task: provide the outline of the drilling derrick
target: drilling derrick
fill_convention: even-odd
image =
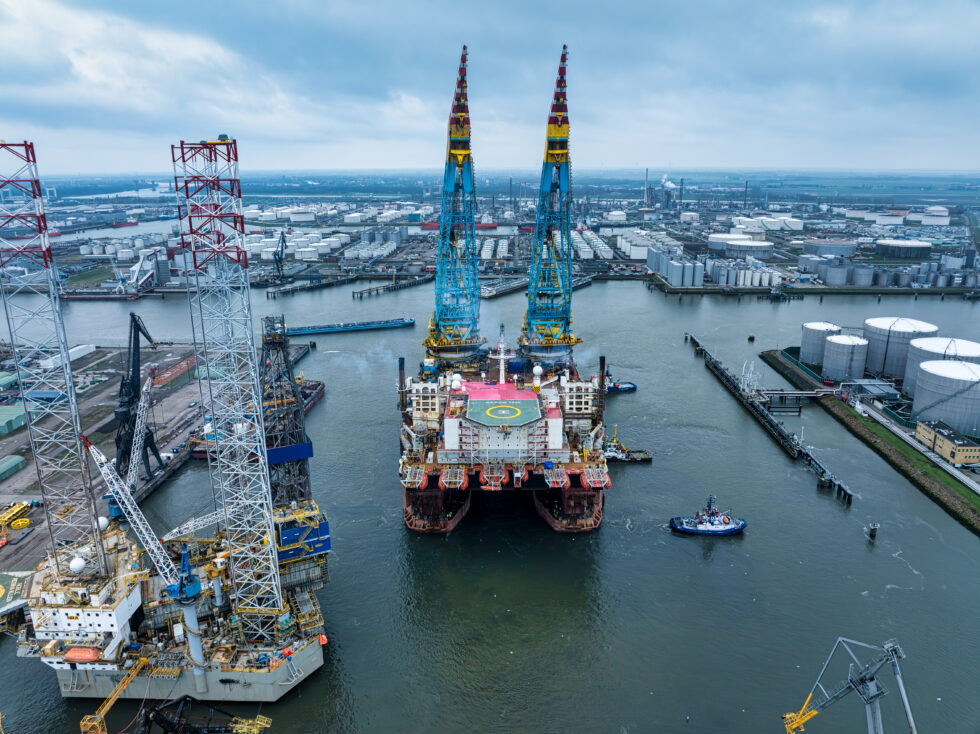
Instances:
[[[444,177],[435,290],[435,308],[424,345],[431,356],[451,360],[472,356],[485,341],[479,336],[479,285],[477,267],[478,256],[475,229],[475,211],[476,207],[470,139],[467,80],[467,49],[463,46],[457,82],[448,127],[447,153]]]
[[[0,143],[0,265],[0,285],[11,342],[45,512],[55,573],[61,579],[70,572],[106,575],[107,566],[87,464],[80,439],[80,424],[66,337],[59,299],[59,277],[50,246],[33,142]],[[75,557],[85,560],[80,566]]]
[[[171,146],[183,246],[192,256],[195,278],[189,284],[194,344],[201,372],[200,389],[205,421],[210,420],[215,438],[214,456],[209,452],[212,488],[223,497],[224,525],[230,552],[230,572],[236,595],[234,606],[245,640],[276,640],[285,611],[277,561],[261,399],[251,313],[236,140],[221,135],[217,140]]]
[[[566,82],[567,46],[563,46],[547,128],[546,144],[538,200],[528,292],[528,307],[519,342],[522,351],[533,358],[551,362],[565,361],[569,356],[573,345],[582,342],[571,333],[572,266],[570,234],[571,180],[569,146],[569,121],[567,109]]]

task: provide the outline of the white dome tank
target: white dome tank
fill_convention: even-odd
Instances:
[[[909,349],[909,342],[914,338],[934,336],[938,335],[938,327],[927,322],[901,317],[875,317],[866,320],[864,326],[864,337],[869,343],[866,368],[869,373],[886,377],[903,377]]]
[[[980,365],[956,360],[933,360],[923,362],[919,365],[912,414],[913,419],[925,421],[934,420],[942,421],[959,432],[969,436],[977,436],[980,432]]]
[[[865,370],[865,365],[868,352],[868,341],[864,338],[852,335],[838,335],[826,336],[821,375],[823,378],[840,382],[863,378]]]
[[[839,333],[841,328],[837,325],[829,322],[816,321],[804,323],[802,327],[802,332],[800,352],[800,361],[806,364],[821,365],[823,362],[825,345],[827,337]]]
[[[914,396],[919,365],[924,361],[939,360],[956,360],[974,363],[980,363],[980,344],[969,340],[945,337],[925,337],[911,340],[904,374],[903,391],[908,396]]]

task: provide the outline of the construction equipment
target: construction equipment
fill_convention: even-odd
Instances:
[[[106,484],[129,524],[166,585],[167,595],[181,603],[184,626],[187,632],[189,656],[194,666],[195,682],[199,693],[207,690],[203,674],[204,660],[197,615],[196,601],[201,589],[200,579],[192,573],[186,543],[182,550],[181,567],[179,571],[148,523],[132,494],[135,471],[135,465],[127,478],[127,483],[122,480],[112,463],[93,445],[83,435],[82,440],[97,466]],[[149,410],[149,390],[153,378],[148,378],[138,405],[136,420],[136,439],[134,446],[139,449]]]
[[[138,713],[135,734],[152,734],[158,731],[168,734],[258,734],[270,727],[272,722],[269,717],[259,715],[251,719],[231,714],[212,705],[208,705],[206,715],[192,715],[194,705],[202,703],[190,696],[184,696],[180,698],[162,703],[144,704]]]
[[[525,355],[548,362],[558,362],[567,359],[573,345],[582,342],[571,333],[572,263],[572,248],[570,236],[570,212],[572,203],[566,82],[567,46],[563,46],[547,127],[546,142],[538,199],[528,291],[528,306],[518,344]]]
[[[282,231],[276,248],[273,254],[274,258],[274,264],[276,275],[276,281],[280,283],[284,282],[284,264],[286,248],[286,232]]]
[[[93,715],[85,715],[80,723],[81,734],[109,734],[104,719],[121,695],[148,663],[147,658],[140,656]]]
[[[448,141],[443,186],[435,286],[435,309],[429,325],[429,333],[423,343],[431,356],[449,360],[462,359],[473,355],[485,341],[479,335],[479,302],[478,257],[475,229],[476,202],[470,141],[470,122],[468,106],[467,67],[467,49],[465,45],[462,51],[457,81],[448,127]]]
[[[68,578],[70,563],[78,556],[98,575],[104,576],[108,570],[87,463],[80,439],[80,422],[59,296],[60,276],[52,254],[34,145],[26,141],[19,143],[0,142],[0,266],[8,273],[0,281],[0,288],[10,334],[12,352],[25,409],[29,436],[38,476],[56,575]]]
[[[267,463],[261,400],[249,290],[237,142],[222,134],[217,140],[173,145],[172,154],[181,230],[181,244],[190,254],[195,277],[188,279],[195,352],[202,369],[200,383],[203,418],[213,426],[215,449],[208,452],[212,491],[221,497],[225,518],[223,525],[230,552],[230,576],[235,589],[234,608],[245,641],[275,641],[280,635],[280,618],[287,613],[279,576],[272,515],[272,500]]]
[[[891,664],[902,700],[910,734],[917,733],[898,660],[905,659],[905,654],[896,639],[890,639],[878,647],[846,638],[838,638],[800,710],[796,712],[790,712],[782,716],[787,734],[805,731],[805,724],[853,691],[857,693],[865,704],[868,734],[884,734],[880,708],[880,699],[889,692],[878,680],[878,671],[887,664]],[[846,680],[827,689],[822,681],[837,651],[844,650],[851,659]],[[857,646],[873,650],[877,654],[868,662],[863,665],[850,647]]]
[[[136,416],[134,408],[140,396],[141,373],[140,337],[143,337],[151,348],[156,349],[156,345],[140,317],[134,313],[130,313],[130,325],[126,369],[121,379],[117,400],[118,406],[115,411],[117,430],[115,439],[116,449],[116,469],[123,477],[128,473],[132,454],[134,431]],[[142,450],[142,460],[147,477],[152,477],[149,455],[151,450],[156,459],[158,468],[162,468],[163,462],[151,430],[147,429]]]

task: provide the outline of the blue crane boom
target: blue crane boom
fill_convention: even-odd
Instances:
[[[470,143],[470,125],[467,83],[467,49],[465,45],[462,50],[457,82],[448,127],[448,137],[440,222],[435,289],[435,309],[429,325],[429,333],[423,343],[430,355],[445,359],[459,359],[472,356],[485,341],[479,334],[479,284],[477,268],[478,255],[475,228],[476,204]]]
[[[569,143],[569,121],[567,104],[566,71],[568,52],[566,44],[562,51],[547,127],[546,142],[538,200],[528,291],[528,305],[519,344],[524,353],[538,359],[557,361],[568,357],[574,344],[581,342],[571,332],[572,265],[570,236],[571,182]]]

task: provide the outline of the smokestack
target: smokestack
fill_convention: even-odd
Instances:
[[[746,179],[745,184],[743,199],[743,210],[747,208],[748,181]]]
[[[679,197],[679,207],[683,210],[684,190],[684,178],[682,177],[681,179]]]
[[[399,381],[398,387],[399,391],[399,408],[402,413],[407,409],[407,396],[405,372],[405,357],[398,357]]]
[[[645,173],[644,196],[643,198],[644,206],[648,207],[650,203],[649,200],[649,170],[650,169],[646,168]]]
[[[600,355],[599,360],[599,395],[598,400],[600,415],[604,410],[604,398],[606,390],[606,359],[604,355]]]

